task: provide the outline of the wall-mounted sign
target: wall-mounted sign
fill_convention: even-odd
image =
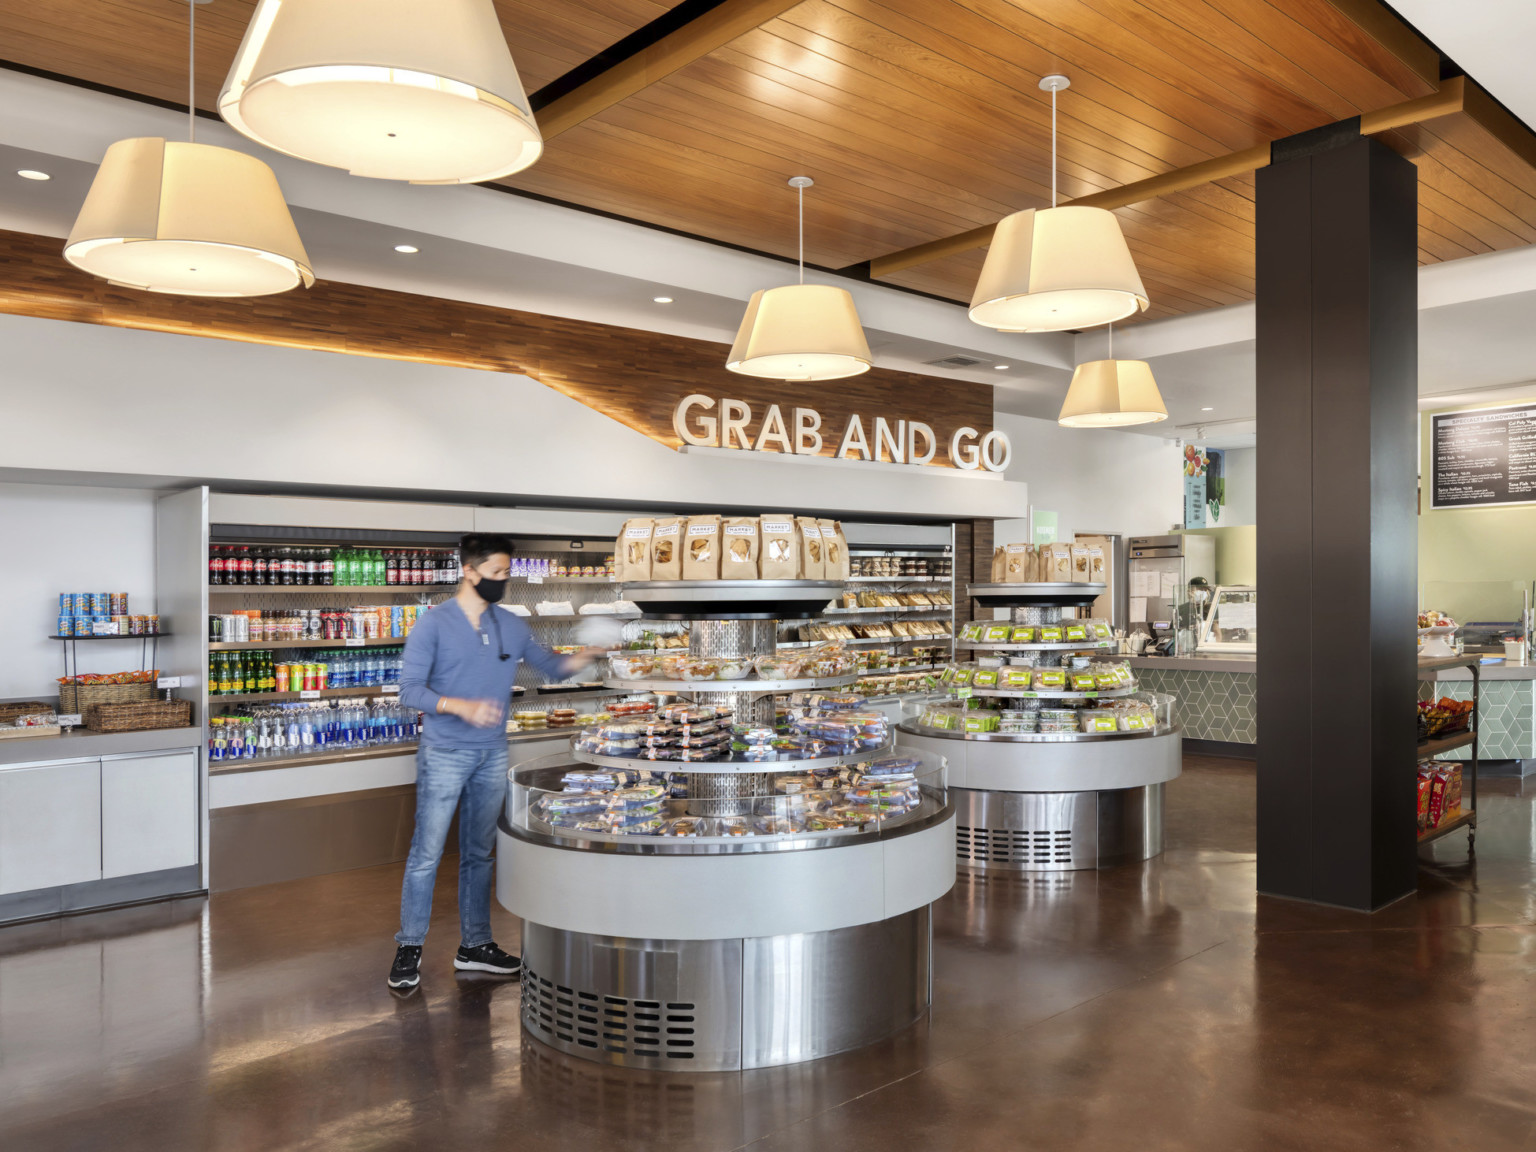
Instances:
[[[826,448],[835,442],[834,458],[921,465],[933,464],[941,448],[947,448],[946,464],[964,470],[1005,471],[1011,459],[1011,444],[1005,433],[961,424],[938,432],[925,421],[849,413],[839,426],[829,426],[817,408],[791,406],[787,411],[775,402],[755,408],[745,401],[696,393],[683,397],[673,409],[672,424],[677,437],[686,445],[809,456],[828,455]]]
[[[1184,449],[1183,470],[1185,489],[1184,528],[1222,527],[1222,518],[1226,503],[1225,474],[1225,454],[1223,450],[1202,448],[1187,444]]]
[[[1536,503],[1536,403],[1435,414],[1431,419],[1431,509],[1448,509]]]

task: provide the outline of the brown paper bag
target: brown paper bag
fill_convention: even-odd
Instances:
[[[1006,581],[1006,545],[999,545],[995,547],[991,565],[990,582],[995,583],[1001,583]]]
[[[687,580],[716,580],[720,578],[720,517],[711,515],[690,517],[683,540],[682,579]]]
[[[851,567],[847,552],[847,544],[840,522],[829,520],[820,520],[819,525],[822,537],[824,560],[824,578],[830,580],[846,580],[851,573]]]
[[[1028,573],[1028,565],[1029,545],[1020,543],[1005,545],[1005,569],[1004,582],[1011,583],[1024,583]]]
[[[757,579],[759,575],[760,530],[758,518],[725,518],[721,524],[721,579],[739,580],[744,579]]]
[[[677,580],[682,578],[683,532],[688,520],[682,517],[656,519],[653,526],[651,546],[651,580]]]
[[[814,519],[801,517],[796,519],[797,531],[801,546],[801,578],[809,580],[821,580],[825,578],[825,564],[823,543],[818,521]]]
[[[765,514],[760,517],[759,570],[761,579],[793,580],[801,578],[800,571],[801,548],[794,518],[786,514]]]
[[[618,582],[651,580],[651,545],[654,521],[650,518],[635,518],[626,521],[616,542],[615,578]]]
[[[1086,583],[1089,581],[1090,565],[1089,549],[1085,546],[1074,545],[1070,547],[1072,582]]]
[[[1035,545],[1026,545],[1027,551],[1025,559],[1025,571],[1024,582],[1029,583],[1041,582],[1041,558],[1040,551]]]
[[[1088,550],[1089,556],[1089,583],[1107,583],[1106,576],[1106,563],[1103,546],[1090,546]]]

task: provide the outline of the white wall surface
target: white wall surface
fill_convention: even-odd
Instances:
[[[0,614],[0,699],[24,697],[46,699],[58,694],[57,678],[63,673],[61,643],[44,639],[56,630],[60,592],[128,592],[132,614],[154,613],[155,494],[148,490],[0,483]],[[132,640],[77,643],[81,672],[111,672],[139,667],[140,645]],[[53,451],[61,450],[56,437]]]
[[[66,468],[127,477],[154,477],[156,485],[178,482],[327,485],[544,501],[619,500],[641,507],[670,503],[884,516],[996,518],[1027,504],[1024,487],[993,475],[938,468],[862,468],[855,462],[802,467],[783,461],[676,452],[525,376],[6,315],[0,317],[0,400],[6,413],[6,443],[0,451],[0,477],[37,479]],[[59,453],[59,412],[112,412],[113,420],[75,422],[67,457]]]
[[[1170,439],[1113,430],[1065,429],[1053,422],[998,412],[995,425],[1010,435],[1014,454],[1006,479],[1025,483],[1034,509],[1058,513],[1058,540],[1068,541],[1078,532],[1138,535],[1164,534],[1182,518],[1181,452]],[[1028,507],[1020,507],[1012,516],[999,519],[994,528],[997,543],[1026,542]]]

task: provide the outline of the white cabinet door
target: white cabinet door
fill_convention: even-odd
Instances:
[[[91,760],[0,769],[0,893],[14,893],[101,879],[101,762]]]
[[[196,753],[187,751],[144,756],[102,759],[101,810],[102,876],[110,878],[198,864],[198,763]]]

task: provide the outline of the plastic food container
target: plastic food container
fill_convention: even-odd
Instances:
[[[765,680],[790,680],[802,678],[804,663],[803,659],[778,656],[760,656],[752,662],[759,678]]]
[[[1035,639],[1036,629],[1032,626],[1016,626],[1011,629],[1009,639],[1011,643],[1032,643]]]
[[[1106,733],[1119,731],[1119,724],[1115,715],[1110,711],[1090,710],[1082,713],[1081,720],[1081,731],[1088,733]]]
[[[609,657],[609,666],[612,674],[616,679],[633,680],[651,679],[657,675],[658,660],[651,657],[627,656],[616,654]]]
[[[723,659],[718,662],[718,668],[716,679],[732,681],[746,678],[753,670],[753,662],[748,660]]]

